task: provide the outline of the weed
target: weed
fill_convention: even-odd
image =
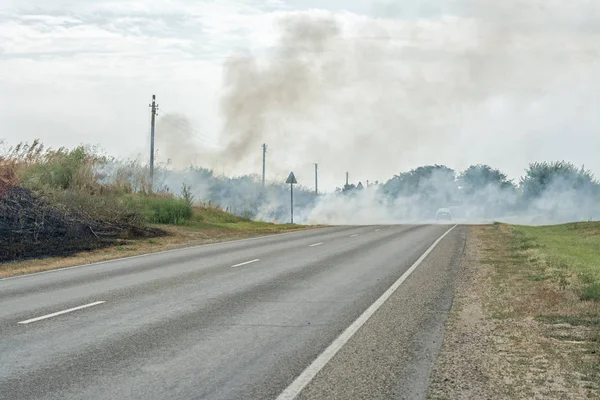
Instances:
[[[581,296],[581,300],[586,301],[600,301],[600,284],[596,283],[592,283],[594,284],[589,285],[585,288],[583,293]]]
[[[587,315],[565,315],[558,314],[554,315],[540,315],[536,316],[536,320],[549,324],[553,325],[562,324],[567,324],[573,326],[582,326],[594,328],[600,328],[600,318],[596,315],[591,314],[586,316]]]
[[[585,343],[587,339],[575,335],[569,334],[549,334],[548,337],[558,340],[563,341],[576,342]]]
[[[558,272],[557,272],[554,278],[555,282],[556,282],[560,290],[565,290],[569,284],[568,277],[568,275],[561,271],[560,271]]]
[[[194,198],[192,194],[191,193],[191,186],[187,185],[184,182],[182,190],[182,197],[185,202],[190,208],[192,207],[194,202]]]
[[[586,271],[584,272],[580,272],[579,274],[579,278],[583,284],[591,284],[595,282],[594,276],[590,273]]]
[[[548,279],[549,277],[545,275],[541,274],[535,274],[533,275],[529,275],[528,278],[531,281],[544,281]]]

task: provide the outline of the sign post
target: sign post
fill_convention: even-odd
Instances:
[[[293,217],[293,185],[297,183],[297,181],[293,172],[290,172],[290,174],[287,179],[286,182],[286,183],[291,185],[290,186],[291,192],[290,190],[291,196],[291,224],[295,223],[294,222]]]

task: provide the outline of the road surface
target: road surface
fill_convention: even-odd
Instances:
[[[442,342],[444,322],[451,304],[454,282],[464,244],[465,228],[446,225],[335,227],[173,251],[80,267],[0,280],[0,399],[281,399],[424,398],[430,371]]]

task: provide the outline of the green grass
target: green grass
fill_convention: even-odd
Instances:
[[[596,301],[600,301],[600,284],[596,283],[593,283],[585,288],[584,292],[581,297],[581,299],[586,301],[591,300]]]
[[[561,225],[537,227],[521,226],[515,227],[515,250],[542,249],[545,257],[547,266],[559,280],[565,281],[570,275],[576,276],[578,283],[581,287],[581,299],[600,301],[600,222],[585,222]]]
[[[141,213],[147,223],[156,224],[163,224],[182,225],[191,220],[194,215],[193,209],[185,200],[172,197],[159,197],[138,195],[127,198],[126,202],[128,206]]]
[[[528,279],[531,281],[544,281],[548,279],[549,279],[549,277],[545,275],[539,274],[532,274],[528,276]]]
[[[544,322],[548,324],[568,324],[572,326],[582,326],[594,328],[600,328],[600,320],[598,319],[596,314],[582,315],[562,315],[540,315],[536,317],[536,320]]]
[[[183,226],[183,228],[192,230],[207,229],[211,229],[237,231],[249,231],[276,232],[306,228],[302,225],[282,224],[277,224],[265,222],[254,221],[228,213],[217,208],[209,207],[193,207],[193,215]]]

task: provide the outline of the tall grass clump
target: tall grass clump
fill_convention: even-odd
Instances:
[[[53,189],[60,190],[80,190],[92,193],[97,192],[100,186],[94,171],[95,166],[103,162],[103,157],[99,156],[92,148],[80,146],[70,150],[64,148],[54,149],[47,149],[36,139],[32,144],[21,143],[11,148],[4,157],[9,160],[16,172],[19,182],[24,186],[30,189],[37,190]]]
[[[153,224],[168,224],[183,225],[193,217],[193,209],[190,202],[183,198],[177,198],[171,195],[163,195],[151,195],[129,196],[127,203],[130,208],[139,211],[146,222]]]

